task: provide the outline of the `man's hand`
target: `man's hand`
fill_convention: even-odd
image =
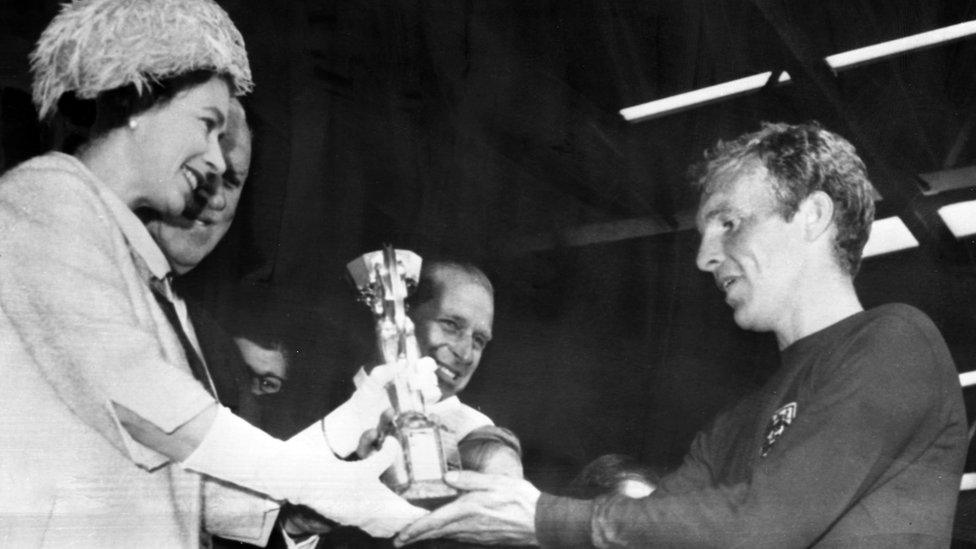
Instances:
[[[471,543],[494,545],[534,545],[538,543],[535,531],[535,512],[540,493],[532,484],[524,480],[500,475],[487,475],[468,471],[447,473],[445,480],[451,485],[467,492],[454,501],[421,518],[400,532],[394,541],[397,548],[421,540],[448,537]]]
[[[288,479],[290,491],[288,499],[293,503],[307,506],[320,514],[341,524],[358,527],[373,536],[382,538],[391,537],[404,527],[427,512],[414,506],[393,492],[378,479],[379,475],[390,466],[401,450],[396,438],[387,437],[380,448],[364,460],[350,462],[337,459],[328,448],[319,432],[317,437],[310,434],[305,451],[282,457],[298,456],[296,461],[279,460],[276,465],[287,471],[298,472],[300,482],[296,483],[294,477]]]

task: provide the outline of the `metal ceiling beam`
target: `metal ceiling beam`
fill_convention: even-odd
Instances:
[[[846,127],[836,128],[857,145],[865,162],[872,166],[872,182],[884,199],[885,210],[900,217],[924,249],[940,257],[951,258],[961,257],[958,245],[921,191],[920,179],[913,173],[907,173],[894,167],[889,160],[881,143],[867,130],[871,123],[870,116],[860,112],[845,100],[838,86],[835,72],[816,48],[809,33],[794,23],[785,5],[775,0],[752,0],[777,32],[782,42],[793,55],[798,66],[808,84],[807,90],[837,111]],[[976,22],[970,22],[948,34],[946,39],[972,35],[972,30],[976,30]],[[842,59],[851,66],[865,63],[866,55],[852,55]],[[906,42],[901,41],[894,50],[902,53]],[[933,39],[926,39],[923,44],[933,45]]]
[[[787,72],[766,71],[764,72],[625,108],[619,111],[622,117],[629,122],[638,122],[652,119],[752,93],[766,87],[775,76],[775,84],[785,84],[791,82],[794,78]],[[976,35],[976,21],[968,21],[958,24],[827,56],[823,60],[830,69],[837,72],[910,52],[932,47]]]

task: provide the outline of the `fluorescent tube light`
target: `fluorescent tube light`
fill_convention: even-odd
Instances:
[[[869,239],[864,248],[863,254],[865,258],[917,247],[919,243],[899,217],[896,216],[874,221]]]
[[[740,96],[762,88],[771,77],[772,71],[765,72],[625,108],[619,111],[622,117],[629,122],[636,122],[678,112],[724,99]],[[968,37],[976,34],[976,20],[957,24],[832,55],[825,58],[825,62],[835,71],[851,68],[870,62]],[[784,71],[780,75],[777,83],[786,83],[790,81],[790,75]]]
[[[976,234],[976,200],[971,201],[960,202],[947,205],[938,209],[938,214],[949,229],[956,238],[961,238]]]

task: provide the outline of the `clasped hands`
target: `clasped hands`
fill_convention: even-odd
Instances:
[[[405,372],[411,384],[431,402],[440,398],[435,371],[436,365],[432,359],[424,358],[413,364],[380,365],[373,368],[367,376],[359,376],[357,389],[352,397],[323,419],[321,426],[317,423],[285,443],[293,449],[304,447],[306,451],[286,452],[286,456],[297,456],[303,463],[281,463],[285,469],[308,471],[309,475],[302,488],[287,499],[298,507],[291,507],[283,518],[283,525],[288,533],[325,533],[331,529],[331,523],[322,517],[347,525],[356,526],[376,537],[390,537],[414,519],[424,515],[427,511],[411,505],[395,494],[379,480],[378,476],[390,466],[402,450],[395,439],[384,440],[378,451],[358,461],[344,461],[335,456],[346,457],[356,450],[363,432],[372,432],[382,417],[389,417],[390,404],[385,386],[408,367],[414,370]],[[310,456],[315,463],[314,470],[307,469]]]
[[[346,456],[358,449],[363,460],[350,462],[335,461],[364,473],[348,484],[342,499],[347,505],[317,501],[300,502],[338,522],[359,527],[375,537],[389,537],[399,532],[394,544],[401,546],[421,540],[449,537],[472,543],[516,545],[536,544],[534,517],[540,492],[527,481],[499,475],[487,475],[469,471],[448,473],[445,480],[465,493],[456,500],[430,513],[409,504],[380,482],[377,477],[392,463],[400,449],[396,439],[386,438],[378,451],[367,451],[363,444],[375,447],[377,418],[389,417],[389,405],[384,386],[392,380],[396,370],[388,364],[373,369],[351,398],[322,421],[328,445],[337,455]],[[418,364],[418,372],[428,400],[435,400],[440,396],[431,394],[436,388],[435,364],[429,359],[422,359]],[[313,516],[298,514],[289,524],[291,531],[322,533],[328,530],[328,523],[315,520]],[[329,490],[334,498],[337,491]]]
[[[444,477],[447,482],[465,493],[453,502],[443,506],[430,513],[421,513],[415,520],[411,519],[399,527],[399,533],[394,540],[394,546],[400,547],[428,539],[451,538],[470,543],[490,545],[534,545],[538,544],[535,532],[535,512],[540,493],[533,485],[524,480],[502,475],[491,475],[468,471],[450,472]],[[325,533],[331,529],[329,523],[316,518],[307,512],[296,517],[289,515],[291,531],[314,533]],[[377,537],[376,531],[366,531]]]
[[[209,413],[206,429],[188,455],[179,459],[183,468],[259,492],[275,500],[309,508],[328,519],[344,525],[357,527],[375,537],[391,537],[407,525],[427,513],[395,494],[379,480],[379,475],[392,464],[402,450],[396,439],[388,438],[377,452],[360,461],[347,461],[343,459],[355,450],[361,434],[376,425],[384,411],[391,407],[384,387],[405,367],[415,369],[410,373],[414,387],[429,392],[428,398],[439,398],[434,362],[429,357],[408,365],[378,366],[362,381],[352,397],[323,419],[286,441],[276,439],[233,414],[228,408],[217,405],[201,414]]]

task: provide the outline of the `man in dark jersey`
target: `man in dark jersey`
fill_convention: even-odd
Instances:
[[[956,370],[940,333],[923,313],[907,305],[891,304],[864,311],[852,285],[875,212],[864,165],[849,142],[817,125],[765,124],[759,131],[716,146],[701,164],[697,181],[701,194],[696,224],[702,237],[696,265],[713,276],[741,328],[775,333],[781,350],[781,366],[763,388],[718,416],[712,425],[697,435],[681,467],[665,477],[651,496],[636,500],[613,494],[584,501],[541,494],[529,482],[465,473],[448,480],[471,493],[417,521],[399,534],[398,543],[446,535],[474,541],[500,543],[536,543],[545,547],[643,547],[666,546],[761,547],[946,547],[950,540],[953,513],[966,447],[966,422]]]

